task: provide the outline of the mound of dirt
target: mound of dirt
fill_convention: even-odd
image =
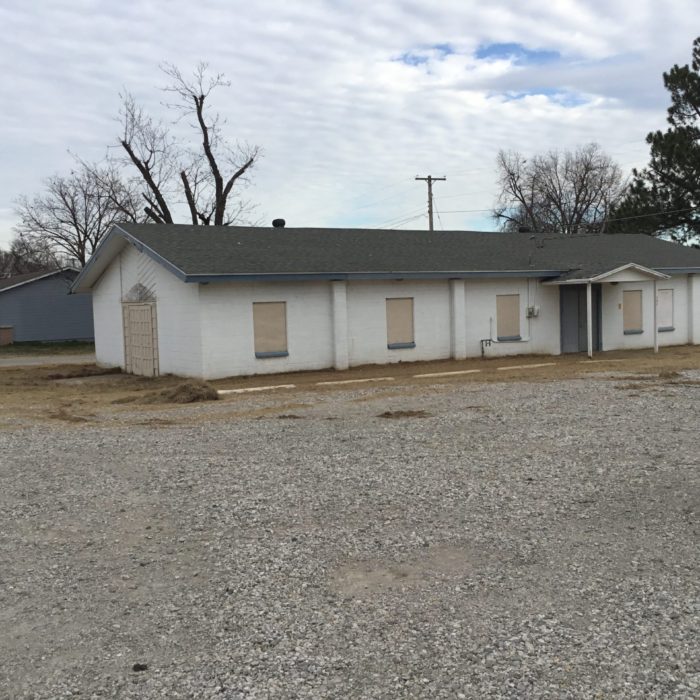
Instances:
[[[181,404],[208,401],[218,400],[219,396],[216,390],[210,385],[204,382],[187,382],[176,386],[164,389],[143,399],[145,403],[176,403]]]

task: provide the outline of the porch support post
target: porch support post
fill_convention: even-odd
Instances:
[[[334,368],[337,370],[344,370],[349,368],[348,335],[347,294],[347,283],[344,281],[331,281],[331,292],[333,328]]]
[[[466,315],[465,290],[465,280],[461,279],[449,279],[450,301],[450,317],[451,353],[452,358],[456,360],[462,360],[466,358],[467,352]]]
[[[654,352],[658,353],[659,349],[658,334],[657,309],[658,304],[657,293],[657,279],[654,279],[653,284],[653,326],[654,348]]]
[[[589,358],[592,358],[593,354],[593,338],[592,315],[592,285],[589,280],[586,287],[586,302],[587,324],[587,353]]]
[[[696,319],[696,314],[700,314],[700,299],[696,299],[697,291],[699,287],[700,277],[694,274],[687,275],[687,295],[688,317],[687,323],[688,327],[688,344],[696,344],[700,343],[700,318]]]

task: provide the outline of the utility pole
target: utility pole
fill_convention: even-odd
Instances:
[[[428,206],[429,228],[430,232],[434,230],[433,219],[433,204],[432,183],[436,181],[445,181],[447,177],[433,177],[430,174],[426,177],[420,177],[416,176],[415,180],[419,180],[426,181],[428,186]]]

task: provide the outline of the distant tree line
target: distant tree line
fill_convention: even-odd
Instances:
[[[248,221],[254,208],[242,195],[253,167],[260,156],[260,148],[227,139],[225,119],[210,110],[211,95],[215,90],[231,86],[221,74],[210,75],[206,63],[197,66],[190,78],[172,64],[161,67],[169,82],[163,89],[171,101],[164,105],[170,117],[169,122],[156,119],[147,113],[129,93],[121,94],[120,133],[103,161],[92,163],[77,157],[71,173],[47,177],[40,195],[20,197],[15,208],[18,220],[9,250],[0,250],[0,277],[62,265],[68,262],[83,267],[102,237],[115,222],[174,223],[181,220],[195,225],[225,225]],[[193,127],[195,136],[192,143],[174,133],[173,125],[185,120]]]
[[[693,42],[693,57],[690,65],[678,66],[663,74],[664,85],[671,95],[671,105],[668,110],[669,129],[648,134],[646,140],[650,147],[650,161],[646,168],[635,170],[626,180],[620,167],[594,143],[570,151],[553,150],[527,159],[521,153],[500,151],[497,161],[499,192],[493,215],[502,231],[524,230],[562,235],[576,235],[590,233],[623,233],[632,232],[665,237],[682,243],[696,245],[700,243],[700,58],[700,36]]]

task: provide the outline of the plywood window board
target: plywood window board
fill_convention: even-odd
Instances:
[[[642,297],[642,290],[623,290],[623,331],[625,335],[637,334],[641,334],[643,330]]]
[[[404,298],[386,298],[386,305],[387,333],[387,348],[392,349],[411,348],[415,347],[414,326],[414,300],[411,296]]]
[[[659,289],[657,293],[657,323],[658,331],[663,332],[667,332],[675,330],[674,325],[674,298],[673,289]]]
[[[506,295],[497,295],[496,299],[497,307],[497,339],[502,342],[507,341],[516,341],[521,340],[520,323],[520,294],[508,294]]]
[[[287,337],[286,302],[253,302],[254,346],[255,356],[260,358],[288,356]]]

